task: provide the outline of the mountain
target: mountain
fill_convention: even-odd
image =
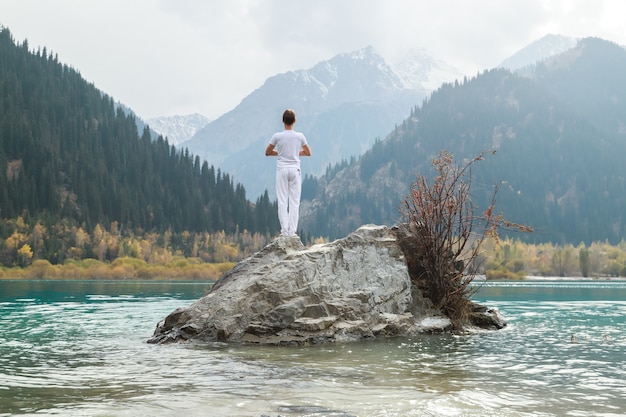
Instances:
[[[270,196],[274,195],[275,160],[264,156],[263,152],[272,134],[282,129],[281,117],[284,108],[293,108],[297,115],[296,129],[305,133],[313,152],[312,158],[302,158],[303,173],[310,175],[321,175],[328,166],[357,156],[369,149],[376,139],[386,134],[390,128],[408,116],[411,107],[423,100],[430,91],[419,84],[419,78],[401,78],[372,47],[368,47],[351,53],[340,54],[307,70],[292,71],[271,77],[260,87],[245,98],[237,107],[207,125],[181,146],[230,173],[245,186],[249,195],[259,195],[268,189]],[[434,70],[426,74],[434,76]]]
[[[187,115],[179,115],[150,118],[146,122],[154,132],[166,138],[170,144],[177,145],[190,139],[197,132],[208,124],[210,120],[204,116],[197,113]]]
[[[516,236],[532,242],[573,243],[603,241],[620,242],[626,235],[626,166],[623,162],[626,146],[626,51],[614,43],[594,38],[580,40],[576,46],[537,64],[531,77],[525,77],[505,69],[490,70],[462,83],[445,84],[419,107],[414,107],[411,115],[354,162],[329,171],[321,178],[308,181],[306,199],[301,206],[301,227],[312,234],[335,238],[363,223],[392,224],[399,220],[398,208],[416,174],[432,172],[430,162],[443,148],[451,152],[457,161],[477,156],[481,151],[495,149],[496,153],[474,167],[472,184],[477,205],[486,208],[495,184],[501,184],[496,206],[509,220],[534,227],[535,233]]]
[[[508,69],[512,71],[520,70],[536,64],[549,58],[562,53],[576,46],[578,40],[577,38],[553,34],[548,34],[523,48],[502,62],[498,67]]]
[[[413,48],[397,62],[392,65],[393,69],[409,88],[424,89],[430,93],[438,88],[444,83],[451,82],[457,79],[462,79],[465,75],[458,69],[439,59],[434,58],[429,52],[422,48]]]
[[[250,204],[241,185],[234,182],[230,176],[187,152],[178,151],[160,136],[155,141],[147,128],[138,136],[136,119],[105,94],[83,79],[79,72],[61,63],[45,49],[31,53],[26,40],[20,45],[16,44],[8,29],[0,29],[0,36],[0,207],[0,264],[15,251],[17,247],[5,247],[5,240],[15,232],[25,237],[29,227],[38,229],[32,245],[40,246],[41,258],[60,262],[61,245],[69,248],[77,243],[70,242],[71,230],[81,229],[89,234],[100,225],[107,228],[116,223],[115,229],[158,233],[221,232],[231,233],[244,230],[268,234],[279,229],[274,210],[267,197],[258,199],[256,205]]]

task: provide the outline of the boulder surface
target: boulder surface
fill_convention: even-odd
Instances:
[[[385,335],[410,335],[419,333],[444,331],[451,326],[449,319],[442,316],[411,282],[403,253],[393,232],[386,226],[365,225],[341,240],[305,248],[299,238],[277,238],[256,254],[240,262],[217,281],[208,293],[190,306],[177,309],[159,323],[149,343],[163,343],[190,340],[287,345],[359,340]]]

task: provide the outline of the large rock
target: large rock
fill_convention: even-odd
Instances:
[[[242,261],[222,277],[205,296],[190,306],[177,309],[158,324],[150,343],[160,343],[188,340],[275,344],[301,344],[365,339],[381,335],[405,335],[446,330],[451,322],[434,310],[429,300],[424,298],[411,282],[403,254],[392,231],[384,226],[366,225],[346,237],[330,243],[305,248],[298,238],[278,238],[252,257]]]

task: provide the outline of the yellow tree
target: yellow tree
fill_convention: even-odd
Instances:
[[[17,254],[18,265],[22,267],[28,266],[32,261],[33,256],[33,252],[30,245],[26,244],[25,243],[22,247],[18,249]]]
[[[39,258],[43,250],[45,241],[47,237],[47,231],[46,227],[41,224],[41,222],[37,222],[37,224],[33,227],[32,236],[32,246],[34,254],[34,258]]]

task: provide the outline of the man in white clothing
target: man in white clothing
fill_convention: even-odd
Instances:
[[[278,215],[281,228],[281,236],[296,237],[299,218],[299,210],[302,179],[301,181],[300,156],[311,156],[311,150],[303,134],[292,129],[296,119],[294,110],[286,109],[283,114],[284,130],[273,135],[265,151],[265,156],[278,156],[276,176],[276,191],[278,206]]]

